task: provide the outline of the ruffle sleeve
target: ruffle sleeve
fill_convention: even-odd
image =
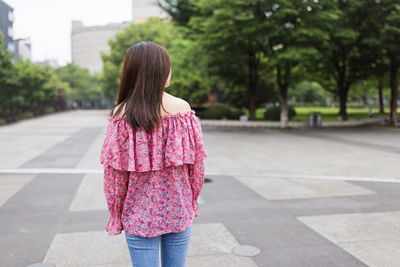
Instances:
[[[103,184],[104,192],[110,216],[105,229],[110,235],[116,235],[120,234],[123,229],[123,225],[121,219],[123,209],[128,189],[129,173],[125,171],[119,171],[108,166],[104,168],[104,175]]]
[[[204,138],[199,118],[196,115],[194,109],[189,112],[173,114],[163,116],[163,123],[151,133],[147,133],[141,128],[133,129],[130,125],[125,117],[118,116],[113,118],[109,118],[109,123],[106,131],[106,135],[101,152],[100,161],[105,167],[110,165],[113,169],[124,171],[143,172],[159,170],[175,165],[192,164],[208,156],[204,143]]]

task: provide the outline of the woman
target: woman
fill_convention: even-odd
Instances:
[[[116,105],[112,109],[108,118],[109,122],[101,154],[101,162],[104,166],[104,191],[110,215],[105,230],[111,235],[119,235],[123,229],[133,266],[159,267],[159,245],[161,249],[161,262],[163,267],[174,266],[174,267],[185,266],[186,257],[191,233],[191,225],[194,218],[200,216],[197,199],[204,183],[204,167],[203,160],[207,155],[200,120],[187,102],[165,92],[164,89],[170,85],[171,67],[169,56],[165,48],[155,43],[148,41],[135,44],[127,51],[122,69]]]

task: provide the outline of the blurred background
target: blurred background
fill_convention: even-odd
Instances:
[[[289,1],[234,1],[178,0],[156,1],[148,0],[90,1],[0,0],[1,51],[0,56],[0,124],[68,109],[89,109],[110,108],[115,100],[122,63],[127,49],[135,43],[148,40],[160,43],[168,49],[172,62],[172,85],[166,89],[169,93],[187,100],[202,118],[217,119],[245,119],[254,120],[281,121],[281,127],[287,127],[290,121],[309,122],[311,115],[318,115],[323,122],[382,118],[385,124],[396,125],[398,120],[398,99],[400,15],[399,4],[395,1],[364,0],[360,1],[323,1],[315,0]]]

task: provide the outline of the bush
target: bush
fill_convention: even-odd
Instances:
[[[33,112],[29,111],[22,113],[16,115],[16,120],[19,121],[17,120],[22,120],[31,118],[35,117]]]
[[[264,118],[265,120],[274,121],[279,121],[280,119],[280,115],[281,111],[280,106],[274,106],[267,109],[264,114]],[[289,112],[288,116],[289,120],[295,116],[296,116],[296,112],[293,106],[288,106]]]
[[[201,111],[199,111],[199,116],[203,119],[222,119],[224,118],[229,119],[234,119],[232,120],[239,119],[239,118],[243,113],[240,109],[233,107],[230,106],[226,104],[221,103],[217,103],[205,107],[205,109]]]
[[[54,113],[55,111],[56,110],[52,107],[48,107],[50,106],[44,108],[44,114]]]

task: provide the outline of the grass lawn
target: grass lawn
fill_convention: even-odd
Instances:
[[[290,120],[293,121],[299,121],[308,122],[308,115],[312,112],[320,112],[322,115],[322,121],[341,121],[340,117],[338,116],[339,108],[325,107],[296,107],[296,116]],[[365,107],[366,108],[347,108],[348,119],[351,120],[370,118],[388,117],[388,114],[381,114],[377,113],[378,108],[373,108],[374,114],[372,117],[368,115],[369,108]]]
[[[297,121],[308,122],[308,115],[312,112],[320,112],[322,115],[322,121],[340,121],[340,118],[338,116],[339,108],[325,107],[296,107],[295,109],[297,115],[289,121]],[[371,118],[368,115],[369,107],[364,107],[362,108],[347,108],[348,118],[350,120],[355,120],[360,119]],[[376,118],[382,117],[384,118],[388,117],[388,108],[386,107],[386,114],[381,114],[377,113],[379,108],[375,107],[373,108],[374,114],[372,118]],[[256,111],[256,116],[257,120],[263,120],[263,115],[266,109],[262,108],[258,108]],[[246,114],[249,114],[246,109]]]

